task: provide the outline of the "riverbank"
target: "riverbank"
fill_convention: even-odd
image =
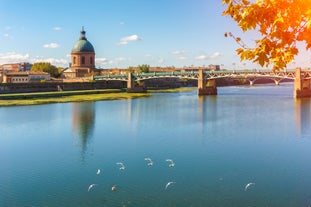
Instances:
[[[112,89],[94,90],[74,91],[52,92],[27,93],[9,94],[0,94],[0,106],[10,106],[33,105],[54,103],[79,102],[92,101],[117,100],[120,100],[137,98],[141,98],[150,97],[152,93],[161,92],[183,92],[195,90],[195,88],[175,88],[177,89],[155,90],[151,90],[146,93],[127,93],[120,89]]]

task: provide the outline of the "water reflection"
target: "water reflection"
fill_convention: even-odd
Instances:
[[[298,135],[303,137],[307,135],[310,133],[311,115],[311,100],[308,98],[304,99],[295,99],[294,103],[295,105],[295,119],[296,127]]]
[[[198,111],[199,113],[198,118],[198,122],[200,127],[201,135],[202,139],[203,138],[208,136],[204,136],[206,133],[207,127],[206,123],[208,122],[208,126],[211,126],[208,128],[209,133],[214,133],[209,130],[212,130],[214,128],[214,124],[217,118],[217,97],[215,96],[199,96],[198,99],[198,105],[199,109]],[[202,144],[203,143],[208,140],[201,140]]]
[[[79,138],[83,153],[86,151],[88,142],[92,138],[94,129],[95,115],[95,105],[92,101],[92,103],[87,102],[89,103],[73,103],[72,124],[72,126],[75,136]]]

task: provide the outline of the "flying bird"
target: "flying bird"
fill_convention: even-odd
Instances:
[[[124,164],[121,162],[120,162],[115,163],[121,166],[119,169],[121,170],[124,170],[125,168]]]
[[[149,161],[148,164],[148,166],[153,166],[153,160],[152,162],[151,158],[146,158],[143,160]]]
[[[170,162],[169,167],[174,167],[175,165],[175,164],[172,159],[166,159],[167,162]]]
[[[165,187],[165,190],[172,184],[176,182],[168,182]]]
[[[247,191],[247,189],[251,186],[256,184],[254,183],[250,183],[246,184],[246,185],[244,190]]]
[[[98,184],[91,184],[88,188],[88,192],[95,186]]]
[[[96,174],[98,175],[102,172],[100,171],[102,170],[98,169]]]

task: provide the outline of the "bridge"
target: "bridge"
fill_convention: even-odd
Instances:
[[[112,80],[123,81],[127,82],[127,88],[129,92],[139,92],[141,88],[139,88],[135,82],[139,82],[150,79],[169,78],[189,79],[198,80],[198,95],[217,95],[216,79],[244,79],[248,81],[251,86],[258,80],[263,79],[268,79],[273,80],[276,85],[278,85],[284,80],[294,80],[294,97],[311,97],[311,88],[310,84],[311,76],[311,71],[302,71],[299,67],[294,70],[280,71],[275,72],[270,70],[226,70],[212,71],[200,69],[201,70],[194,71],[178,72],[180,71],[168,72],[162,72],[140,73],[117,74],[109,75],[95,76],[93,77],[95,81],[102,80],[110,81]]]

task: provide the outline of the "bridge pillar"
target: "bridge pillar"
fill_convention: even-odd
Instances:
[[[198,94],[199,96],[204,95],[217,95],[216,81],[215,79],[207,81],[205,80],[203,68],[199,70],[198,85]]]
[[[296,70],[295,74],[294,87],[294,97],[297,98],[311,97],[311,88],[310,79],[304,79],[304,74],[300,67],[297,67]]]
[[[127,89],[131,89],[134,88],[135,84],[134,80],[133,75],[132,73],[128,73],[127,88]]]
[[[143,86],[145,85],[140,86],[136,84],[135,79],[135,78],[132,73],[128,73],[127,88],[127,92],[132,93],[138,93],[145,92],[147,91],[145,87]]]

